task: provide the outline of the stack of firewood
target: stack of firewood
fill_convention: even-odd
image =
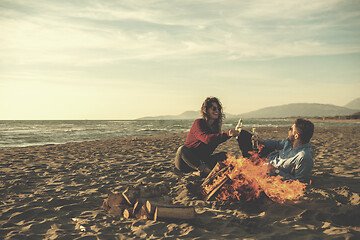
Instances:
[[[222,163],[218,162],[201,185],[201,191],[205,201],[207,201],[211,199],[225,184],[229,182],[230,178],[226,175],[226,171],[228,170],[230,166],[226,166]],[[214,181],[217,180],[216,182]]]
[[[157,188],[150,188],[147,186],[144,191],[144,186],[138,186],[134,187],[129,187],[124,191],[120,194],[110,193],[107,199],[104,200],[103,205],[103,209],[110,213],[111,215],[116,216],[127,218],[147,219],[151,220],[168,219],[172,218],[175,219],[190,219],[195,218],[196,215],[194,207],[181,206],[177,205],[160,203],[155,200],[154,195],[158,195],[161,194],[161,189]]]

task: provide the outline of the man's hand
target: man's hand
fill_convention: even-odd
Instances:
[[[264,139],[261,138],[255,135],[253,135],[252,138],[252,140],[256,141],[261,144],[264,144]]]
[[[273,166],[274,165],[268,164],[268,172],[271,174],[278,174],[278,170],[277,172],[278,169]]]

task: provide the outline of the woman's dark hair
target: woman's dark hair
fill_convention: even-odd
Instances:
[[[298,132],[300,136],[302,144],[303,143],[308,143],[312,137],[313,136],[314,128],[314,124],[311,122],[307,120],[301,119],[296,119],[295,121],[295,125]]]
[[[209,115],[207,111],[208,109],[212,107],[212,103],[216,103],[218,105],[219,109],[218,108],[219,112],[218,118],[213,124],[214,130],[219,133],[221,132],[222,123],[224,118],[225,118],[225,114],[223,112],[223,108],[221,103],[218,98],[214,97],[207,97],[203,103],[201,109],[201,117],[207,121],[209,120]]]

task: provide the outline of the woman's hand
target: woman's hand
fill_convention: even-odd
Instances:
[[[239,136],[239,131],[238,131],[234,129],[230,129],[228,132],[228,134],[230,137]]]

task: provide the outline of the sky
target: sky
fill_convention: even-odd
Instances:
[[[302,0],[298,1],[280,0],[235,0],[231,1],[217,0],[113,0],[0,0],[0,120],[17,120],[134,119],[146,116],[176,115],[189,110],[199,110],[204,99],[209,96],[219,97],[226,113],[239,114],[266,107],[294,103],[321,103],[342,106],[359,97],[360,83],[360,0]]]

